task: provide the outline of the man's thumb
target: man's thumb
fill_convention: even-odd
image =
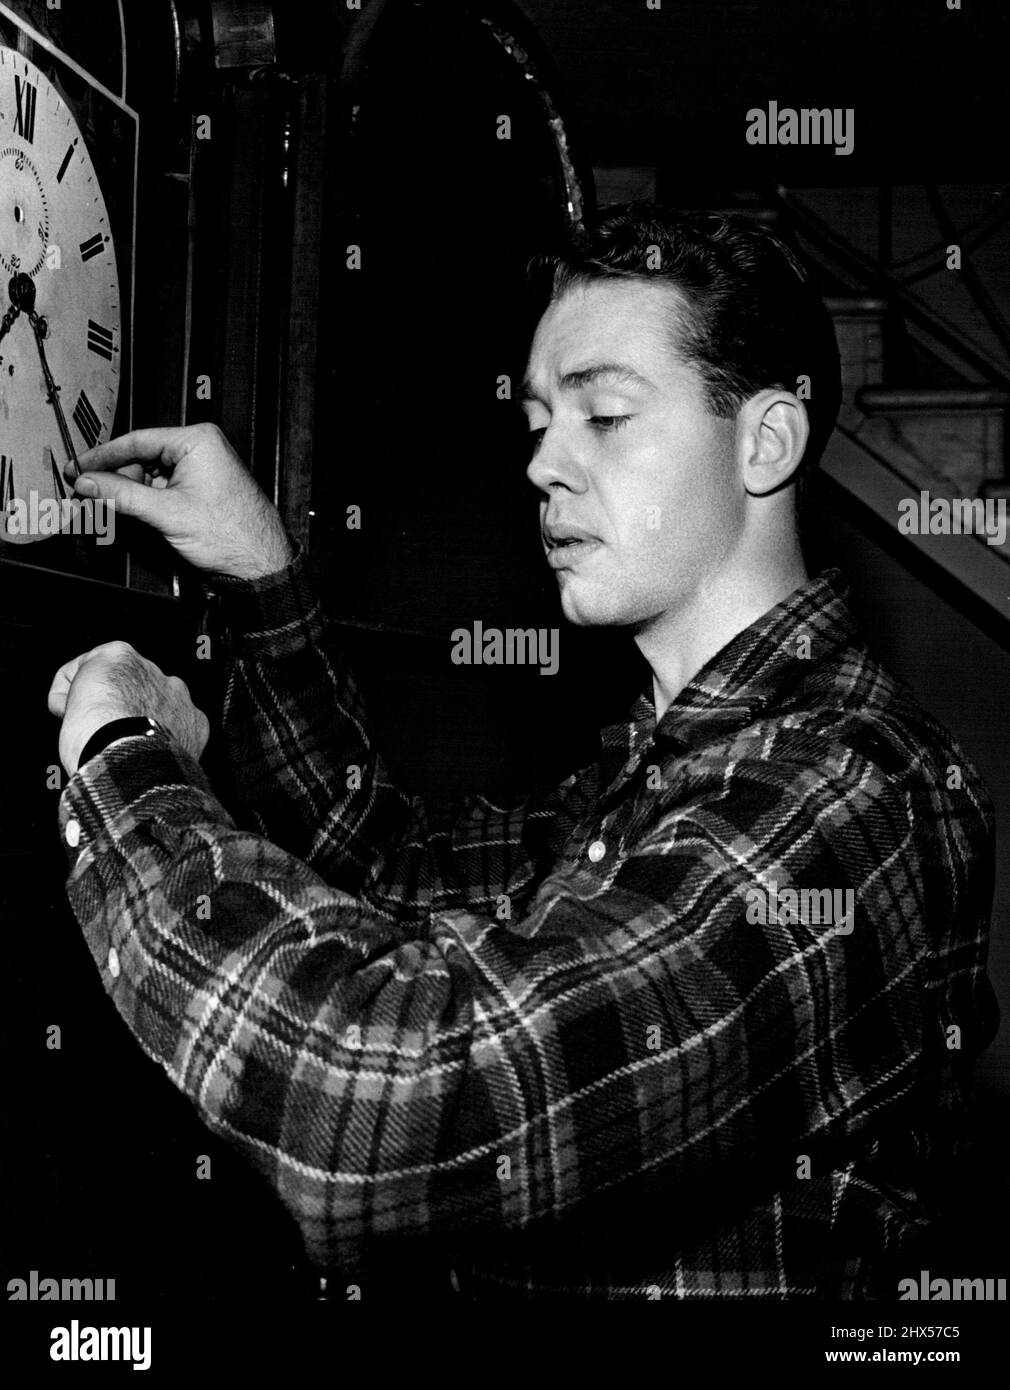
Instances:
[[[80,497],[105,500],[111,503],[115,511],[125,516],[134,517],[160,530],[164,529],[166,506],[165,489],[153,489],[142,484],[115,474],[94,472],[80,475],[75,481],[75,494]]]

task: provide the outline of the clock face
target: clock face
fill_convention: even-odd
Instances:
[[[13,49],[0,47],[0,317],[8,316],[13,304],[22,306],[0,343],[0,536],[10,542],[32,542],[43,536],[6,528],[11,501],[21,498],[32,515],[32,492],[40,500],[71,495],[62,475],[67,460],[111,436],[119,396],[122,356],[120,295],[116,253],[108,213],[94,165],[73,114],[47,75]],[[33,290],[22,280],[20,292],[11,284],[15,276],[28,276]],[[33,297],[35,326],[27,313]]]

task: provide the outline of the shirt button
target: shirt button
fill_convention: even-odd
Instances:
[[[75,819],[71,819],[67,821],[65,828],[65,838],[69,847],[77,847],[79,843],[81,828],[80,823]]]
[[[454,1268],[449,1271],[449,1281],[454,1292],[459,1293],[459,1281],[457,1273]]]
[[[596,863],[603,859],[606,853],[606,845],[602,840],[596,840],[588,847],[588,856],[591,862]]]
[[[117,979],[120,974],[120,964],[117,950],[113,946],[108,953],[108,969],[113,979]]]

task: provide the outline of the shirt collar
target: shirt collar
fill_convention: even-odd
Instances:
[[[849,586],[838,569],[828,569],[805,583],[728,642],[681,690],[656,727],[651,681],[634,702],[630,712],[633,746],[651,737],[656,745],[697,746],[715,733],[727,732],[752,722],[765,707],[782,699],[788,690],[846,646],[858,635],[858,627],[848,605]],[[810,648],[801,640],[808,636]]]

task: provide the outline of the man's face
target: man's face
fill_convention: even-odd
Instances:
[[[535,451],[527,475],[544,494],[540,508],[542,538],[548,561],[557,573],[565,617],[578,624],[648,625],[667,614],[685,610],[717,572],[743,530],[745,497],[736,462],[736,422],[711,415],[697,370],[679,358],[671,331],[671,308],[676,308],[676,294],[668,287],[629,281],[597,282],[570,290],[546,310],[534,336],[523,395]]]

